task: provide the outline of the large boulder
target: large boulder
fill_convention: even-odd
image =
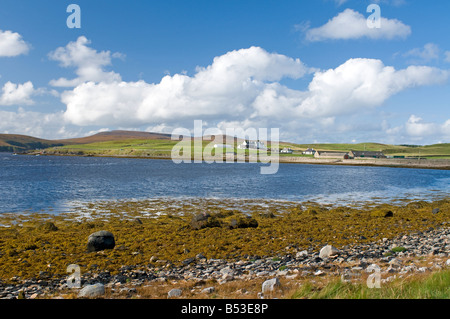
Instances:
[[[111,232],[102,230],[103,231],[99,231],[92,234],[88,237],[87,250],[90,252],[99,251],[107,249],[113,249],[115,246],[115,241],[114,236]]]

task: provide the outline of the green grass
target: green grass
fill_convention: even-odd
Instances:
[[[415,277],[406,279],[398,279],[389,283],[381,283],[381,288],[369,288],[365,282],[359,283],[345,283],[340,280],[335,280],[320,288],[310,283],[304,285],[292,294],[291,298],[324,299],[450,299],[450,270],[444,270],[427,276],[417,275]]]
[[[304,155],[300,152],[308,148],[313,148],[317,150],[342,151],[358,150],[377,151],[382,151],[385,155],[392,156],[418,157],[430,159],[446,159],[450,158],[450,143],[439,144],[424,146],[412,146],[390,145],[375,143],[345,144],[302,144],[280,143],[279,148],[289,147],[294,150],[294,154],[280,154],[280,157],[314,157],[310,155]],[[179,143],[178,141],[164,140],[152,140],[131,139],[85,144],[63,146],[49,149],[52,151],[57,151],[60,153],[68,152],[98,155],[108,155],[161,156],[170,156],[173,147]],[[239,155],[255,155],[260,153],[256,150],[243,150],[236,148],[228,150],[233,151]],[[202,153],[206,146],[214,142],[208,141],[202,141]],[[194,150],[194,142],[191,145],[191,155],[194,156],[199,152]],[[212,155],[215,155],[213,150]]]

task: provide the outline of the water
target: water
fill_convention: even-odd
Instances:
[[[65,212],[74,207],[74,203],[83,203],[97,201],[146,199],[166,197],[173,198],[208,198],[247,199],[251,200],[268,199],[287,201],[314,201],[327,204],[354,204],[372,200],[381,201],[394,201],[399,199],[428,200],[450,196],[450,171],[379,167],[281,164],[278,173],[274,175],[260,175],[260,164],[251,163],[175,164],[169,160],[159,160],[115,158],[32,156],[16,156],[6,153],[0,153],[0,213],[11,212]]]

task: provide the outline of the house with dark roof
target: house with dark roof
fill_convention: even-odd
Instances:
[[[327,151],[316,151],[314,155],[315,158],[329,158],[344,159],[348,159],[350,158],[349,153],[345,152]]]
[[[382,152],[372,151],[353,151],[353,150],[349,152],[349,156],[355,158],[387,158]]]

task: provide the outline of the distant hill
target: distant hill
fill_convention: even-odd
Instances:
[[[129,150],[134,152],[138,149],[144,152],[151,149],[158,152],[170,152],[172,148],[177,142],[171,140],[171,134],[148,132],[114,130],[116,131],[103,132],[90,136],[70,139],[54,140],[42,139],[30,136],[9,134],[0,134],[0,152],[24,152],[32,150],[60,147],[69,148],[76,148],[77,152],[87,149],[99,149],[103,152],[114,149],[123,150]],[[301,151],[311,147],[316,150],[343,151],[347,152],[351,150],[360,151],[382,151],[385,155],[396,156],[440,158],[441,157],[450,158],[450,144],[448,143],[421,146],[417,145],[393,145],[374,143],[346,144],[299,144],[284,142],[279,142],[279,148],[288,147],[293,149],[295,154],[301,154]],[[213,140],[217,143],[226,143],[230,141],[225,135],[207,136],[203,136],[203,142],[206,143]],[[239,144],[244,140],[239,138],[234,138],[235,144]],[[266,142],[267,146],[270,147],[270,142]],[[200,136],[193,139],[196,140],[200,139]]]
[[[112,131],[98,133],[94,135],[86,137],[62,140],[58,141],[65,145],[80,144],[86,144],[103,142],[134,139],[133,140],[171,140],[171,134],[156,133],[150,132],[130,131],[116,130]]]
[[[41,149],[51,147],[60,146],[65,145],[60,142],[37,138],[23,135],[7,134],[0,134],[0,152],[20,152],[35,149]]]
[[[41,149],[60,146],[96,143],[101,142],[123,140],[133,139],[134,140],[138,139],[161,140],[171,140],[171,134],[154,133],[148,132],[123,131],[117,130],[118,131],[102,132],[91,136],[78,138],[58,140],[48,140],[24,135],[10,134],[0,134],[0,152],[22,152],[30,150]]]

